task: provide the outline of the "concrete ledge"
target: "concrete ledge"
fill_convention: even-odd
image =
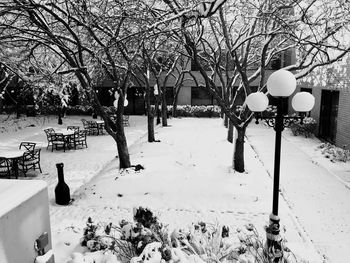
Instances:
[[[44,181],[32,180],[0,180],[0,257],[2,263],[23,262],[28,262],[32,263],[38,254],[34,247],[34,242],[42,233],[47,232],[49,235],[49,244],[45,247],[45,251],[51,249],[51,234],[47,185]]]

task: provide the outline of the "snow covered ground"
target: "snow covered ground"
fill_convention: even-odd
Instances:
[[[319,147],[322,143],[316,138],[306,138],[299,136],[293,136],[290,130],[286,130],[283,134],[281,157],[281,179],[280,183],[282,195],[297,218],[298,222],[308,234],[314,244],[323,256],[326,262],[349,262],[350,252],[348,249],[350,242],[350,207],[349,203],[350,197],[350,164],[342,162],[332,162],[323,155]],[[272,175],[273,169],[274,147],[270,146],[274,139],[274,130],[263,125],[256,126],[252,124],[247,131],[248,142],[254,146],[254,148],[267,171]]]
[[[233,229],[241,227],[248,223],[253,223],[264,237],[263,225],[267,224],[272,204],[272,180],[269,174],[273,165],[273,152],[274,146],[273,131],[261,125],[248,127],[248,139],[245,150],[246,173],[236,173],[230,168],[233,150],[232,145],[226,141],[226,131],[220,119],[208,119],[186,118],[169,120],[170,127],[156,127],[156,138],[162,142],[148,144],[146,135],[147,129],[146,116],[130,116],[130,127],[125,128],[129,147],[130,157],[133,164],[141,164],[146,168],[138,173],[131,170],[118,171],[118,163],[116,147],[112,138],[107,135],[88,137],[88,148],[84,149],[52,152],[46,149],[46,137],[42,129],[49,127],[58,127],[56,117],[36,118],[27,118],[23,121],[7,120],[10,125],[0,125],[0,147],[4,149],[18,146],[21,141],[36,141],[42,148],[42,164],[43,174],[34,172],[26,179],[41,179],[48,183],[52,237],[56,262],[66,262],[73,251],[83,251],[79,243],[86,220],[90,216],[96,221],[117,223],[121,219],[131,220],[133,207],[142,206],[151,208],[162,221],[172,227],[183,227],[197,221],[214,222],[229,225]],[[328,229],[320,228],[317,232],[318,217],[309,212],[315,209],[308,202],[302,203],[310,195],[316,199],[320,189],[312,188],[309,193],[292,179],[286,182],[282,177],[281,182],[283,197],[280,201],[280,211],[281,223],[287,231],[282,235],[287,239],[290,248],[302,256],[309,258],[310,262],[322,262],[320,255],[315,252],[314,245],[331,262],[348,262],[349,255],[345,248],[319,245],[318,241]],[[331,162],[323,157],[315,147],[320,143],[316,138],[308,139],[292,136],[289,131],[285,131],[281,149],[302,149],[304,156],[311,156],[307,163],[327,164],[327,173],[333,176],[331,182],[335,181],[349,192],[343,183],[350,166]],[[54,190],[57,180],[56,163],[63,162],[66,180],[71,189],[72,197],[76,200],[69,206],[57,206],[54,201]],[[63,120],[63,127],[75,124],[82,125],[79,116],[69,116]],[[350,217],[345,203],[343,207],[344,213],[335,216],[344,221],[343,227],[348,227],[345,223]],[[338,237],[346,243],[350,234],[348,228],[344,228],[344,235],[334,232],[334,241]],[[329,198],[319,217],[325,217],[335,198]],[[297,166],[302,167],[302,160],[290,159],[296,161],[285,169],[292,171]],[[339,192],[337,188],[328,188],[326,196],[337,197]],[[330,171],[342,171],[339,181]],[[333,218],[325,218],[323,227],[332,222]],[[317,184],[317,180],[313,182],[305,181],[305,184]],[[308,227],[312,219],[315,227]],[[292,178],[281,171],[281,176]],[[340,252],[339,256],[333,257],[334,252]],[[285,145],[285,139],[291,146]],[[327,255],[328,248],[332,255]],[[282,156],[282,164],[286,160]]]

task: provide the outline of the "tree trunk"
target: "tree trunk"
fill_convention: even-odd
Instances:
[[[129,152],[128,154],[128,149],[126,137],[124,131],[124,129],[117,129],[116,137],[115,139],[117,143],[117,146],[119,159],[120,165],[119,163],[119,168],[127,168],[131,166]]]
[[[124,100],[125,100],[124,96],[120,96],[118,100],[117,118],[116,123],[116,133],[115,137],[117,144],[118,153],[120,165],[119,164],[120,168],[129,168],[131,165],[130,158],[128,150],[127,141],[125,134],[123,122],[124,104]],[[125,94],[126,94],[126,89],[123,89]]]
[[[172,117],[175,118],[177,117],[177,106],[178,94],[180,93],[176,92],[174,98],[172,108]]]
[[[16,118],[19,119],[20,117],[20,106],[18,100],[16,103]]]
[[[161,123],[160,118],[160,112],[159,107],[160,101],[159,96],[156,96],[155,101],[155,112],[157,117],[156,120],[156,125],[160,124]]]
[[[177,116],[177,111],[178,99],[179,93],[181,89],[182,86],[181,85],[177,85],[175,88],[175,92],[173,104],[172,115],[175,119]],[[180,83],[182,84],[182,80]]]
[[[173,106],[172,109],[172,117],[175,118],[177,117],[177,101],[174,100]]]
[[[225,113],[224,118],[224,125],[227,129],[228,127],[228,125],[229,119]]]
[[[236,128],[237,136],[237,137],[235,141],[234,149],[234,153],[233,166],[234,170],[241,173],[245,171],[244,166],[244,139],[245,135],[246,127],[241,128],[241,127],[237,129]]]
[[[103,109],[100,103],[96,101],[97,97],[91,91],[91,95],[95,100],[95,105],[94,109],[96,113],[102,117],[105,122],[106,131],[110,134],[115,141],[117,146],[119,162],[119,169],[127,168],[131,167],[130,156],[128,150],[127,140],[125,134],[123,122],[124,102],[124,95],[120,95],[118,101],[118,105],[116,114],[116,118],[115,122],[111,119]],[[125,93],[125,88],[124,91]]]
[[[233,143],[233,135],[234,127],[232,121],[229,120],[229,124],[227,132],[228,132],[227,135],[227,140],[231,143]]]
[[[161,99],[161,103],[162,101],[161,108],[162,122],[162,126],[165,127],[168,125],[167,122],[167,110],[166,93],[166,87],[164,87],[162,88]]]
[[[222,111],[222,107],[220,113],[220,118],[224,118],[225,115],[223,109]]]
[[[153,142],[155,141],[154,130],[154,118],[153,114],[148,112],[147,121],[148,119],[148,142]]]
[[[148,126],[147,124],[148,130],[148,142],[153,142],[155,141],[154,130],[154,114],[151,107],[150,92],[150,88],[149,86],[145,88],[146,94],[146,98],[147,116],[147,120]],[[156,109],[155,110],[156,112]]]

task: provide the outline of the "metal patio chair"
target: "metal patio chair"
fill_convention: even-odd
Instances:
[[[9,179],[10,178],[12,173],[12,167],[11,163],[8,159],[4,158],[0,158],[0,177],[6,177],[6,175]]]
[[[52,128],[46,128],[48,129],[44,129],[44,131],[47,137],[48,144],[46,149],[47,149],[51,146],[52,146],[51,138],[50,134],[55,132],[56,131]]]
[[[32,142],[21,142],[19,148],[19,149],[23,149],[23,148],[27,150],[25,151],[31,151],[35,149],[36,143]]]
[[[36,170],[37,169],[42,173],[40,162],[40,157],[41,149],[33,149],[35,150],[25,152],[23,155],[23,156],[18,162],[18,170],[21,171],[26,177],[27,172],[32,169],[32,170]]]

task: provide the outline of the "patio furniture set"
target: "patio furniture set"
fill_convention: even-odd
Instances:
[[[80,130],[80,126],[67,126],[66,130],[62,129],[56,130],[52,128],[48,128],[43,131],[46,133],[48,143],[47,148],[51,147],[51,151],[56,150],[63,149],[65,153],[66,149],[71,149],[73,149],[71,148],[77,149],[78,146],[87,147],[87,135],[88,131],[84,129]]]
[[[51,151],[56,150],[63,149],[64,153],[68,149],[77,149],[78,146],[87,147],[87,135],[97,135],[104,134],[104,120],[95,120],[89,121],[82,119],[84,129],[82,129],[78,126],[67,126],[67,129],[58,129],[48,128],[43,131],[46,133],[48,143],[47,148],[51,147]],[[35,170],[37,169],[42,172],[40,164],[40,155],[41,149],[35,149],[36,143],[34,142],[21,142],[19,148],[13,149],[0,150],[0,177],[6,177],[11,178],[12,175],[17,179],[20,171],[25,177],[29,170]]]
[[[42,172],[40,164],[40,155],[41,149],[35,149],[36,143],[32,142],[21,142],[19,148],[20,149],[12,149],[0,152],[0,177],[6,177],[11,178],[12,174],[17,180],[20,171],[25,176],[30,169],[34,170],[38,169],[41,173]]]
[[[88,135],[97,135],[104,134],[104,121],[102,120],[91,120],[81,119],[81,120],[83,124],[84,129],[86,130]]]

